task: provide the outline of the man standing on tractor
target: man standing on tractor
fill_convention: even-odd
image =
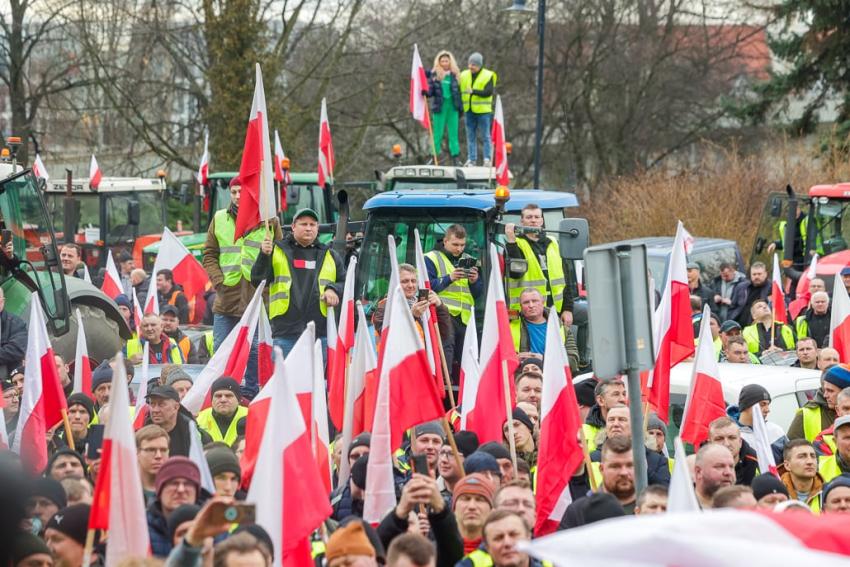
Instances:
[[[470,166],[476,165],[478,156],[477,147],[477,138],[479,131],[482,139],[483,159],[483,166],[487,167],[491,165],[492,152],[491,135],[491,128],[493,113],[493,103],[497,79],[496,73],[483,67],[484,58],[481,53],[476,52],[469,56],[467,69],[460,73],[459,86],[461,93],[467,133],[468,155],[468,160],[465,165]]]

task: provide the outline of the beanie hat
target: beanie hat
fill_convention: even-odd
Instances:
[[[480,52],[475,52],[470,55],[468,59],[468,63],[480,67],[483,65],[483,56]]]
[[[501,470],[495,457],[488,453],[481,451],[479,447],[479,450],[474,452],[467,457],[464,462],[464,469],[467,474],[490,472],[501,476]]]
[[[67,405],[68,409],[75,405],[82,405],[89,414],[89,421],[95,416],[94,404],[91,398],[85,394],[77,392],[71,395],[67,399]]]
[[[185,371],[179,368],[174,370],[169,374],[165,385],[169,386],[173,386],[176,382],[183,381],[187,381],[193,383],[192,377]]]
[[[99,386],[107,383],[111,383],[113,371],[109,364],[109,360],[107,359],[102,362],[92,373],[92,391],[94,392]]]
[[[380,565],[386,565],[386,552],[380,537],[375,528],[368,523],[362,520],[362,518],[352,515],[350,515],[339,522],[339,528],[345,527],[353,523],[358,523],[362,526],[371,546],[375,550],[377,563]]]
[[[758,384],[749,384],[742,388],[739,395],[739,410],[742,412],[763,401],[771,402],[771,397],[766,388]]]
[[[156,475],[155,480],[155,491],[158,500],[165,484],[177,478],[183,478],[191,482],[195,485],[196,491],[200,486],[201,481],[199,468],[192,460],[187,457],[181,456],[173,456],[166,460],[162,465]]]
[[[222,447],[216,447],[206,452],[206,458],[212,477],[225,472],[232,472],[241,480],[241,468],[238,459],[231,449]]]
[[[534,357],[530,357],[523,360],[519,366],[520,370],[519,374],[522,374],[525,370],[526,365],[533,364],[540,368],[542,370],[544,365],[544,361],[542,359]]]
[[[351,555],[356,556],[368,556],[374,558],[376,554],[375,550],[370,543],[361,522],[352,522],[346,526],[338,529],[332,534],[328,540],[326,547],[325,558],[329,562],[337,558]]]
[[[359,457],[351,466],[351,481],[359,488],[365,490],[366,484],[366,479],[369,455],[366,454]]]
[[[186,522],[194,520],[200,510],[200,506],[193,504],[184,504],[177,507],[169,516],[166,521],[170,541],[173,541],[175,532],[180,525]]]
[[[234,530],[232,535],[244,532],[248,533],[256,538],[261,543],[267,546],[268,549],[271,556],[274,557],[274,545],[270,535],[263,527],[257,524],[241,524],[238,528]]]
[[[240,186],[241,186],[241,176],[237,175],[231,179],[229,183],[229,187]]]
[[[444,431],[440,422],[435,420],[417,425],[414,430],[414,436],[417,438],[423,435],[430,434],[436,435],[443,439],[444,437]]]
[[[50,456],[44,473],[48,476],[56,460],[61,456],[72,456],[78,460],[85,472],[86,468],[86,464],[81,454],[67,446],[59,449]]]
[[[654,412],[649,415],[647,425],[647,431],[656,430],[663,430],[665,437],[667,437],[667,427],[661,419]]]
[[[829,492],[835,488],[841,486],[850,488],[850,474],[845,473],[836,477],[824,486],[822,493],[822,502],[826,503],[828,496]]]
[[[577,401],[580,406],[591,407],[596,403],[595,388],[598,382],[595,378],[590,378],[581,381],[573,385],[576,395]]]
[[[90,510],[90,505],[81,503],[69,506],[60,510],[50,518],[45,529],[54,529],[64,534],[72,539],[82,546],[85,546]]]
[[[12,560],[11,564],[16,566],[25,559],[33,555],[40,554],[51,555],[51,551],[43,540],[34,534],[27,532],[20,532],[14,535],[11,551],[12,553]]]
[[[9,380],[2,380],[4,381],[0,381],[0,388],[3,392],[14,389],[15,387],[13,383]]]
[[[534,427],[533,423],[529,417],[523,409],[517,407],[512,410],[512,418],[519,421],[528,428],[529,432],[534,432]]]
[[[235,394],[237,398],[241,398],[241,389],[239,383],[234,378],[227,376],[222,376],[214,381],[210,389],[210,396],[214,395],[218,391],[227,390]]]
[[[363,432],[355,437],[351,442],[349,447],[348,454],[350,456],[352,450],[359,447],[370,447],[371,437],[370,432]]]
[[[468,474],[459,480],[455,485],[452,496],[453,507],[457,503],[459,496],[467,494],[480,496],[486,499],[492,509],[494,494],[494,487],[487,477],[480,473],[474,473]]]
[[[67,506],[67,498],[66,493],[60,482],[50,477],[38,477],[33,479],[30,488],[30,497],[42,497],[47,499],[54,503],[60,509]]]
[[[850,386],[850,367],[846,364],[836,364],[827,368],[822,375],[822,379],[824,382],[828,382],[842,389]]]
[[[132,305],[128,296],[122,293],[117,295],[114,299],[115,303],[119,306],[123,306],[127,308],[132,310]]]
[[[504,447],[501,443],[493,442],[489,442],[479,447],[478,451],[487,453],[491,455],[496,459],[510,459],[511,457],[508,449]]]
[[[567,509],[565,514],[564,523],[566,528],[573,528],[582,526],[602,520],[623,516],[625,515],[625,511],[615,496],[609,493],[601,492],[596,492],[587,497],[581,498],[572,503]]]
[[[464,457],[468,457],[478,449],[479,445],[479,440],[477,434],[472,431],[460,431],[454,435],[456,444],[458,450]]]
[[[772,473],[763,473],[754,478],[751,485],[755,499],[759,500],[764,497],[771,494],[783,494],[789,497],[789,493],[783,482]]]

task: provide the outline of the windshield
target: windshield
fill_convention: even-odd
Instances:
[[[49,324],[58,336],[68,330],[67,307],[67,294],[49,218],[40,195],[35,177],[28,170],[0,182],[0,229],[12,231],[15,257],[27,260],[20,267],[24,274],[20,279],[29,288],[34,281],[40,289],[40,297]],[[0,264],[0,283],[6,293],[6,305],[12,311],[14,306],[21,306],[21,311],[15,314],[23,317],[23,307],[29,304],[28,290],[21,286],[12,286],[13,275],[6,265]]]
[[[437,190],[459,190],[458,181],[453,179],[416,178],[411,179],[393,179],[388,182],[387,190],[409,190],[414,189]],[[467,180],[465,189],[491,189],[491,183],[487,180]]]
[[[73,195],[75,201],[79,203],[80,207],[80,214],[79,221],[77,225],[77,234],[84,235],[84,229],[88,227],[99,227],[99,202],[97,194],[93,193],[80,193]],[[46,207],[52,220],[57,239],[63,242],[65,241],[64,212],[65,205],[64,201],[65,197],[65,193],[53,192],[45,192]]]
[[[818,252],[822,255],[846,250],[850,241],[850,222],[843,222],[843,218],[850,203],[846,200],[833,199],[825,197],[821,197],[816,200],[815,216],[816,224],[820,234],[817,244]]]
[[[77,241],[92,242],[92,232],[86,233],[87,228],[100,229],[100,205],[102,200],[106,210],[106,245],[131,243],[138,235],[160,234],[165,223],[165,208],[162,202],[163,191],[138,191],[118,193],[74,193],[72,198],[80,204],[80,216],[77,225]],[[65,241],[64,211],[65,203],[65,193],[50,192],[45,194],[47,209],[54,223],[54,228],[60,240]],[[138,203],[139,211],[139,226],[135,227],[127,222],[131,203]],[[99,233],[96,239],[102,238]]]
[[[327,204],[325,198],[324,190],[317,185],[313,184],[296,184],[294,183],[287,188],[291,192],[287,199],[287,206],[283,213],[283,225],[290,225],[296,212],[301,209],[306,208],[311,208],[318,214],[320,224],[326,224],[334,221],[329,214]],[[292,196],[297,194],[297,201],[290,201]]]

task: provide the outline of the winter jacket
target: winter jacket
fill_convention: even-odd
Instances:
[[[427,95],[430,100],[431,111],[436,114],[442,111],[444,101],[441,81],[434,70],[425,70],[428,81]],[[451,73],[451,104],[459,114],[463,114],[463,104],[459,86],[458,77]]]
[[[9,378],[12,370],[21,365],[26,353],[28,332],[26,323],[20,318],[3,310],[0,314],[0,379],[4,380]]]
[[[696,289],[689,289],[690,295],[700,297],[703,306],[708,305],[712,313],[718,314],[719,310],[719,306],[714,301],[715,290],[708,285],[704,284],[700,281]]]
[[[166,518],[158,501],[154,501],[147,509],[146,514],[151,550],[153,556],[167,558],[173,547],[172,540],[169,536],[169,532]]]
[[[330,498],[333,511],[331,518],[337,521],[341,521],[349,516],[353,515],[362,518],[363,512],[364,501],[360,499],[353,499],[349,482],[343,486],[337,487],[332,493]]]
[[[194,421],[188,411],[181,407],[175,426],[169,433],[169,456],[179,455],[189,457],[191,442],[189,425],[190,421]],[[198,427],[198,432],[200,436],[201,446],[211,443],[212,439],[208,433]],[[153,423],[149,415],[145,421],[145,425]]]
[[[448,507],[444,507],[442,511],[435,513],[429,510],[428,518],[433,536],[433,540],[436,545],[436,567],[452,567],[464,557],[463,541],[459,532],[455,516]],[[391,542],[394,538],[407,532],[408,528],[407,518],[399,518],[396,514],[394,509],[383,518],[377,529],[377,532],[385,549],[388,549]]]
[[[820,473],[817,473],[814,479],[814,482],[812,490],[808,495],[805,503],[812,507],[812,503],[818,500],[822,491],[823,487],[825,483]],[[792,481],[790,472],[785,472],[781,477],[782,482],[786,486],[789,495],[789,499],[794,500],[799,500],[798,495]]]
[[[736,480],[736,484],[741,485],[750,486],[758,471],[758,461],[756,452],[751,448],[747,442],[742,440],[742,446],[739,452],[739,459],[735,466]]]
[[[666,487],[669,486],[671,479],[670,469],[668,459],[662,454],[645,447],[646,452],[647,466],[647,481],[649,485],[658,484]],[[589,454],[592,462],[601,462],[601,444],[599,448]]]
[[[736,271],[731,282],[725,282],[719,275],[712,280],[712,287],[714,290],[715,294],[719,295],[724,298],[733,299],[736,289],[742,282],[746,281],[746,276],[742,273]],[[716,304],[717,308],[717,313],[722,321],[734,318],[729,315],[729,311],[732,309],[732,305]]]
[[[753,287],[751,280],[743,280],[735,289],[728,315],[728,319],[734,319],[743,327],[749,326],[752,322],[750,311],[751,304],[757,299],[768,300],[771,290],[771,283],[769,279],[761,286],[757,288]]]

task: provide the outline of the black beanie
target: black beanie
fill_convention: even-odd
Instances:
[[[596,492],[587,497],[581,498],[572,503],[567,509],[562,525],[566,528],[575,528],[606,519],[624,516],[625,512],[622,506],[616,498],[611,493]]]
[[[77,392],[71,395],[67,399],[67,406],[69,409],[74,405],[80,405],[85,408],[89,415],[89,420],[93,419],[95,415],[94,402],[85,394]]]
[[[365,490],[366,484],[366,478],[369,454],[366,454],[359,457],[351,466],[351,480],[357,487]]]
[[[509,451],[502,444],[495,442],[489,442],[480,446],[478,450],[487,453],[491,455],[497,459],[510,459],[511,457]]]
[[[194,520],[200,510],[200,506],[193,504],[184,504],[177,507],[169,516],[166,522],[170,541],[173,541],[174,535],[178,527],[185,522]]]
[[[476,451],[479,446],[479,440],[477,434],[472,431],[460,431],[454,435],[455,441],[459,452],[465,457],[467,457]]]
[[[595,378],[590,378],[581,381],[573,385],[578,403],[580,406],[591,407],[596,403],[595,388],[598,382]]]
[[[739,394],[739,403],[738,401],[739,410],[742,412],[765,400],[770,402],[771,398],[769,392],[762,386],[758,384],[749,384],[742,388]]]
[[[755,477],[751,483],[751,487],[753,491],[754,497],[758,500],[770,494],[779,493],[789,496],[788,490],[784,483],[777,477],[773,474],[769,473],[764,473]]]
[[[232,535],[244,532],[248,533],[256,538],[261,543],[265,544],[268,548],[270,555],[274,558],[274,545],[270,535],[263,527],[257,524],[242,524],[235,530]]]
[[[210,472],[213,477],[224,472],[232,472],[241,480],[241,468],[238,459],[230,448],[218,447],[208,450],[206,454],[206,459],[209,466]]]
[[[210,396],[212,396],[218,391],[223,390],[227,390],[235,394],[238,399],[241,399],[241,389],[239,383],[234,378],[227,376],[222,376],[214,381],[210,389]]]
[[[86,464],[81,454],[69,447],[62,447],[50,456],[45,471],[45,475],[49,475],[52,468],[55,462],[60,456],[69,455],[75,457],[80,463],[84,472],[87,469]]]
[[[59,509],[64,508],[67,504],[67,498],[66,493],[60,482],[50,477],[37,477],[31,481],[30,490],[30,496],[35,497],[37,496],[46,498],[56,504]]]
[[[12,552],[12,565],[16,566],[25,559],[33,555],[40,554],[51,555],[51,551],[43,540],[34,534],[27,532],[20,532],[13,537]]]
[[[513,409],[512,415],[513,419],[519,421],[528,428],[529,432],[534,433],[534,427],[533,423],[525,411],[518,407]]]
[[[90,505],[79,503],[62,509],[53,516],[46,525],[46,529],[54,529],[66,535],[77,542],[81,546],[85,545],[90,511]]]
[[[353,449],[360,447],[365,447],[370,448],[371,436],[369,432],[362,432],[362,433],[353,438],[350,444],[348,451],[348,455],[350,456]]]

